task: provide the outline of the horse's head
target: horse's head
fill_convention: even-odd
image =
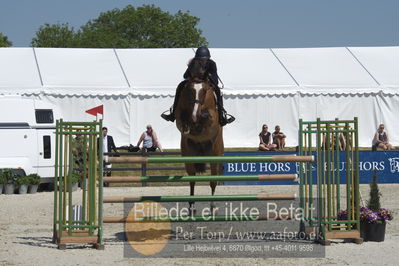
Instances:
[[[179,130],[184,134],[195,137],[211,135],[214,135],[218,128],[219,124],[216,103],[216,98],[213,86],[209,81],[206,74],[206,64],[203,60],[193,59],[188,68],[190,78],[182,90],[176,112],[176,123]]]
[[[189,77],[191,80],[202,81],[206,80],[207,68],[207,60],[205,59],[201,59],[196,58],[192,59],[188,66],[188,71]]]

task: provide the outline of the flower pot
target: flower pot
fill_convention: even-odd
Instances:
[[[14,194],[15,187],[14,184],[5,184],[5,187],[4,194]]]
[[[364,241],[368,241],[366,240],[367,234],[366,236],[367,232],[366,234],[367,230],[367,225],[370,224],[364,221],[360,221],[360,237],[363,238]]]
[[[72,192],[77,191],[78,185],[78,183],[74,183],[73,185],[72,183]],[[66,192],[69,192],[68,185],[66,188]]]
[[[4,185],[2,184],[0,184],[0,194],[2,194],[3,188]]]
[[[29,194],[33,194],[37,192],[38,189],[38,185],[29,185],[28,192]]]
[[[26,184],[22,184],[20,185],[19,186],[19,194],[27,194],[28,189],[28,185]]]
[[[366,241],[383,242],[385,237],[386,222],[382,222],[384,223],[371,223],[367,224],[366,229]]]

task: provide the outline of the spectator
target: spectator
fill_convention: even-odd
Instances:
[[[384,124],[380,124],[374,136],[372,150],[377,150],[378,147],[383,149],[384,150],[390,150],[392,149],[392,145],[389,142],[389,140],[387,132],[385,130]]]
[[[112,152],[112,151],[117,152],[117,150],[112,136],[108,135],[107,136],[108,131],[107,127],[103,127],[102,129],[103,141],[103,153],[107,153]],[[108,155],[107,155],[105,156],[104,157],[104,165],[106,169],[105,171],[104,170],[104,175],[111,176],[111,171],[107,169],[112,168],[112,164],[108,163],[107,162]]]
[[[142,134],[136,146],[139,147],[142,141],[143,143],[142,149],[145,151],[156,151],[157,147],[162,153],[163,151],[161,145],[154,130],[153,130],[151,125],[147,125],[147,130],[144,132]]]
[[[330,136],[330,150],[334,150],[345,151],[346,145],[345,135],[342,133],[331,133]],[[327,141],[327,137],[326,133],[322,133],[322,150],[327,150],[328,148]],[[336,135],[338,135],[338,149],[335,148],[336,144]]]
[[[103,153],[107,153],[112,152],[112,151],[117,152],[117,150],[112,136],[108,135],[107,136],[108,131],[107,127],[103,127],[102,129],[103,141]]]
[[[277,125],[275,126],[275,130],[272,135],[273,140],[273,144],[276,144],[276,148],[279,150],[284,150],[285,146],[285,141],[286,135],[280,131],[280,127],[281,126]]]
[[[275,150],[275,149],[277,145],[271,143],[271,134],[268,130],[268,127],[265,123],[262,127],[262,131],[259,134],[259,138],[260,142],[259,146],[259,150],[264,151],[268,151]]]

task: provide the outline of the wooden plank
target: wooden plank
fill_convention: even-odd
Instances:
[[[113,176],[111,177],[104,177],[103,180],[106,183],[134,183],[141,182],[141,176]]]
[[[133,157],[123,156],[125,157],[108,157],[108,158],[107,162],[112,163],[116,163],[114,164],[121,163],[147,163],[148,159],[148,157],[135,156]]]
[[[345,239],[349,238],[354,239],[360,238],[360,232],[354,231],[337,231],[333,232],[326,232],[325,237],[327,239]]]
[[[127,197],[121,196],[111,196],[107,197],[104,197],[103,199],[103,203],[126,203],[126,202],[130,203],[135,202],[139,202],[141,198],[140,196],[125,196]]]
[[[295,193],[291,194],[273,194],[259,193],[258,196],[259,200],[294,200],[296,199],[296,195]]]
[[[259,180],[262,181],[295,181],[298,179],[298,175],[296,174],[271,174],[267,175],[259,175]]]
[[[73,232],[71,236],[89,236],[88,231],[84,231],[86,232]],[[69,232],[64,231],[62,234],[62,236],[69,236],[68,233]]]
[[[88,237],[88,236],[86,237],[63,237],[59,238],[58,243],[61,244],[85,244],[83,243],[94,244],[100,242],[97,236]]]
[[[272,161],[275,162],[314,162],[314,156],[305,156],[287,155],[272,155]]]

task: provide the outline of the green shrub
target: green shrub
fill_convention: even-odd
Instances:
[[[2,169],[0,169],[0,185],[8,183],[7,182],[7,181],[6,177],[3,173]]]
[[[71,178],[72,184],[75,184],[79,182],[80,180],[80,175],[76,173],[72,173]]]
[[[39,185],[40,183],[41,178],[40,177],[38,174],[30,174],[28,175],[29,179],[29,185]]]
[[[18,175],[17,175],[12,171],[13,170],[8,168],[6,169],[0,169],[2,178],[0,179],[2,179],[4,183],[2,184],[15,184],[17,179]]]
[[[370,197],[368,202],[367,203],[367,207],[373,211],[378,211],[381,207],[380,200],[381,192],[379,191],[378,182],[378,178],[376,173],[374,170],[373,175],[373,179],[371,184],[370,182]]]
[[[29,176],[18,176],[16,180],[16,184],[21,185],[29,185],[30,180]]]

